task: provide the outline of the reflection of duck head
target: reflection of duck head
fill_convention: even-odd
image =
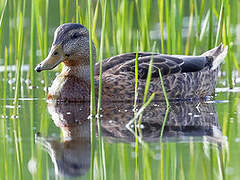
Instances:
[[[36,137],[36,141],[45,147],[51,157],[55,167],[55,171],[57,175],[77,176],[84,175],[88,171],[90,167],[91,155],[90,127],[90,122],[86,119],[75,113],[74,107],[80,107],[78,106],[69,106],[64,106],[63,110],[61,105],[53,104],[49,104],[48,108],[49,112],[52,116],[52,118],[57,126],[61,129],[63,136],[63,142],[47,138],[40,137],[38,134]],[[83,114],[88,114],[83,108]],[[79,108],[78,113],[82,111]],[[70,110],[73,108],[74,110]],[[89,106],[84,107],[90,107]]]
[[[89,115],[89,103],[49,103],[48,109],[56,126],[60,128],[63,134],[63,138],[64,142],[62,143],[56,141],[46,140],[38,136],[37,140],[46,147],[55,165],[55,169],[61,174],[75,176],[84,174],[90,167],[90,151],[91,147],[90,140],[90,131],[88,115]],[[225,140],[220,129],[214,104],[186,102],[177,102],[171,104],[170,112],[167,115],[167,119],[164,128],[162,141],[166,142],[170,141],[179,142],[184,142],[195,141],[206,142],[217,144],[221,143]],[[133,105],[126,103],[121,102],[117,103],[102,104],[102,112],[101,123],[102,135],[108,140],[114,141],[135,142],[135,136],[132,125],[130,124],[130,129],[126,127],[134,116]],[[141,122],[142,129],[142,141],[159,141],[159,138],[163,124],[164,118],[166,114],[166,108],[165,104],[156,104],[152,103],[144,110]]]

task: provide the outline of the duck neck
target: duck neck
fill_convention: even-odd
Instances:
[[[72,66],[68,66],[64,64],[63,66],[62,73],[63,74],[66,76],[75,76],[83,80],[90,82],[90,66],[88,65],[80,65]]]
[[[62,74],[66,76],[75,76],[81,79],[90,83],[90,66],[89,62],[90,60],[89,53],[86,53],[88,54],[84,56],[80,55],[78,57],[74,57],[76,58],[70,60],[64,61],[63,65]],[[94,45],[93,46],[93,52],[92,57],[93,55],[93,62],[95,66],[96,58],[96,51]]]

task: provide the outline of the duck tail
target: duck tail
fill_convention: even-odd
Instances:
[[[213,70],[217,68],[224,60],[225,56],[226,57],[228,50],[228,46],[226,46],[224,47],[222,43],[220,45],[215,48],[208,51],[202,54],[201,56],[208,56],[213,57],[213,60],[211,70]]]

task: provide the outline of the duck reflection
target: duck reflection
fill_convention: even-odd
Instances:
[[[141,136],[143,141],[148,142],[157,142],[158,143],[165,115],[167,118],[164,128],[162,140],[165,141],[183,142],[198,141],[202,142],[208,141],[209,143],[220,144],[224,143],[226,140],[221,131],[218,121],[217,115],[214,104],[202,103],[179,102],[175,103],[172,103],[168,114],[166,114],[166,104],[151,104],[144,110],[141,122]],[[55,103],[48,103],[48,110],[51,115],[55,125],[61,129],[63,136],[63,142],[42,137],[37,133],[36,142],[42,145],[48,152],[54,164],[56,174],[60,175],[75,176],[79,176],[83,175],[89,170],[91,158],[90,121],[88,118],[89,114],[89,103],[71,103],[67,104]],[[102,105],[101,122],[102,135],[105,139],[113,141],[135,142],[134,123],[129,123],[134,116],[133,105],[126,103],[110,103]]]
[[[62,141],[51,138],[45,138],[40,136],[40,133],[37,133],[35,139],[37,144],[41,144],[50,155],[54,165],[55,170],[55,174],[62,176],[70,176],[74,177],[83,175],[88,171],[90,167],[91,157],[91,150],[90,127],[90,122],[88,118],[89,112],[89,104],[55,104],[49,103],[48,108],[49,112],[56,126],[60,128],[63,136],[63,140]]]
[[[166,115],[167,109],[165,104],[151,104],[144,110],[140,126],[141,130],[142,138],[145,141],[159,141],[159,139],[164,121],[165,115],[167,118],[164,126],[163,137],[162,141],[188,141],[192,140],[197,141],[207,140],[214,143],[220,142],[221,143],[224,137],[222,135],[218,121],[215,105],[211,103],[183,102],[172,103],[168,113]],[[116,141],[123,140],[121,141],[134,142],[135,140],[135,133],[131,133],[135,130],[134,123],[128,123],[134,116],[132,105],[114,104],[114,108],[111,104],[109,107],[105,104],[104,110],[102,114],[103,116],[101,125],[102,127],[102,133],[104,137],[108,137]]]

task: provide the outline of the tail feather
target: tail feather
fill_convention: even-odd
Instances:
[[[213,61],[211,69],[212,70],[216,69],[224,60],[225,56],[226,57],[228,50],[228,46],[226,46],[224,47],[222,43],[220,45],[215,48],[208,51],[202,54],[201,56],[209,56],[213,57]]]

